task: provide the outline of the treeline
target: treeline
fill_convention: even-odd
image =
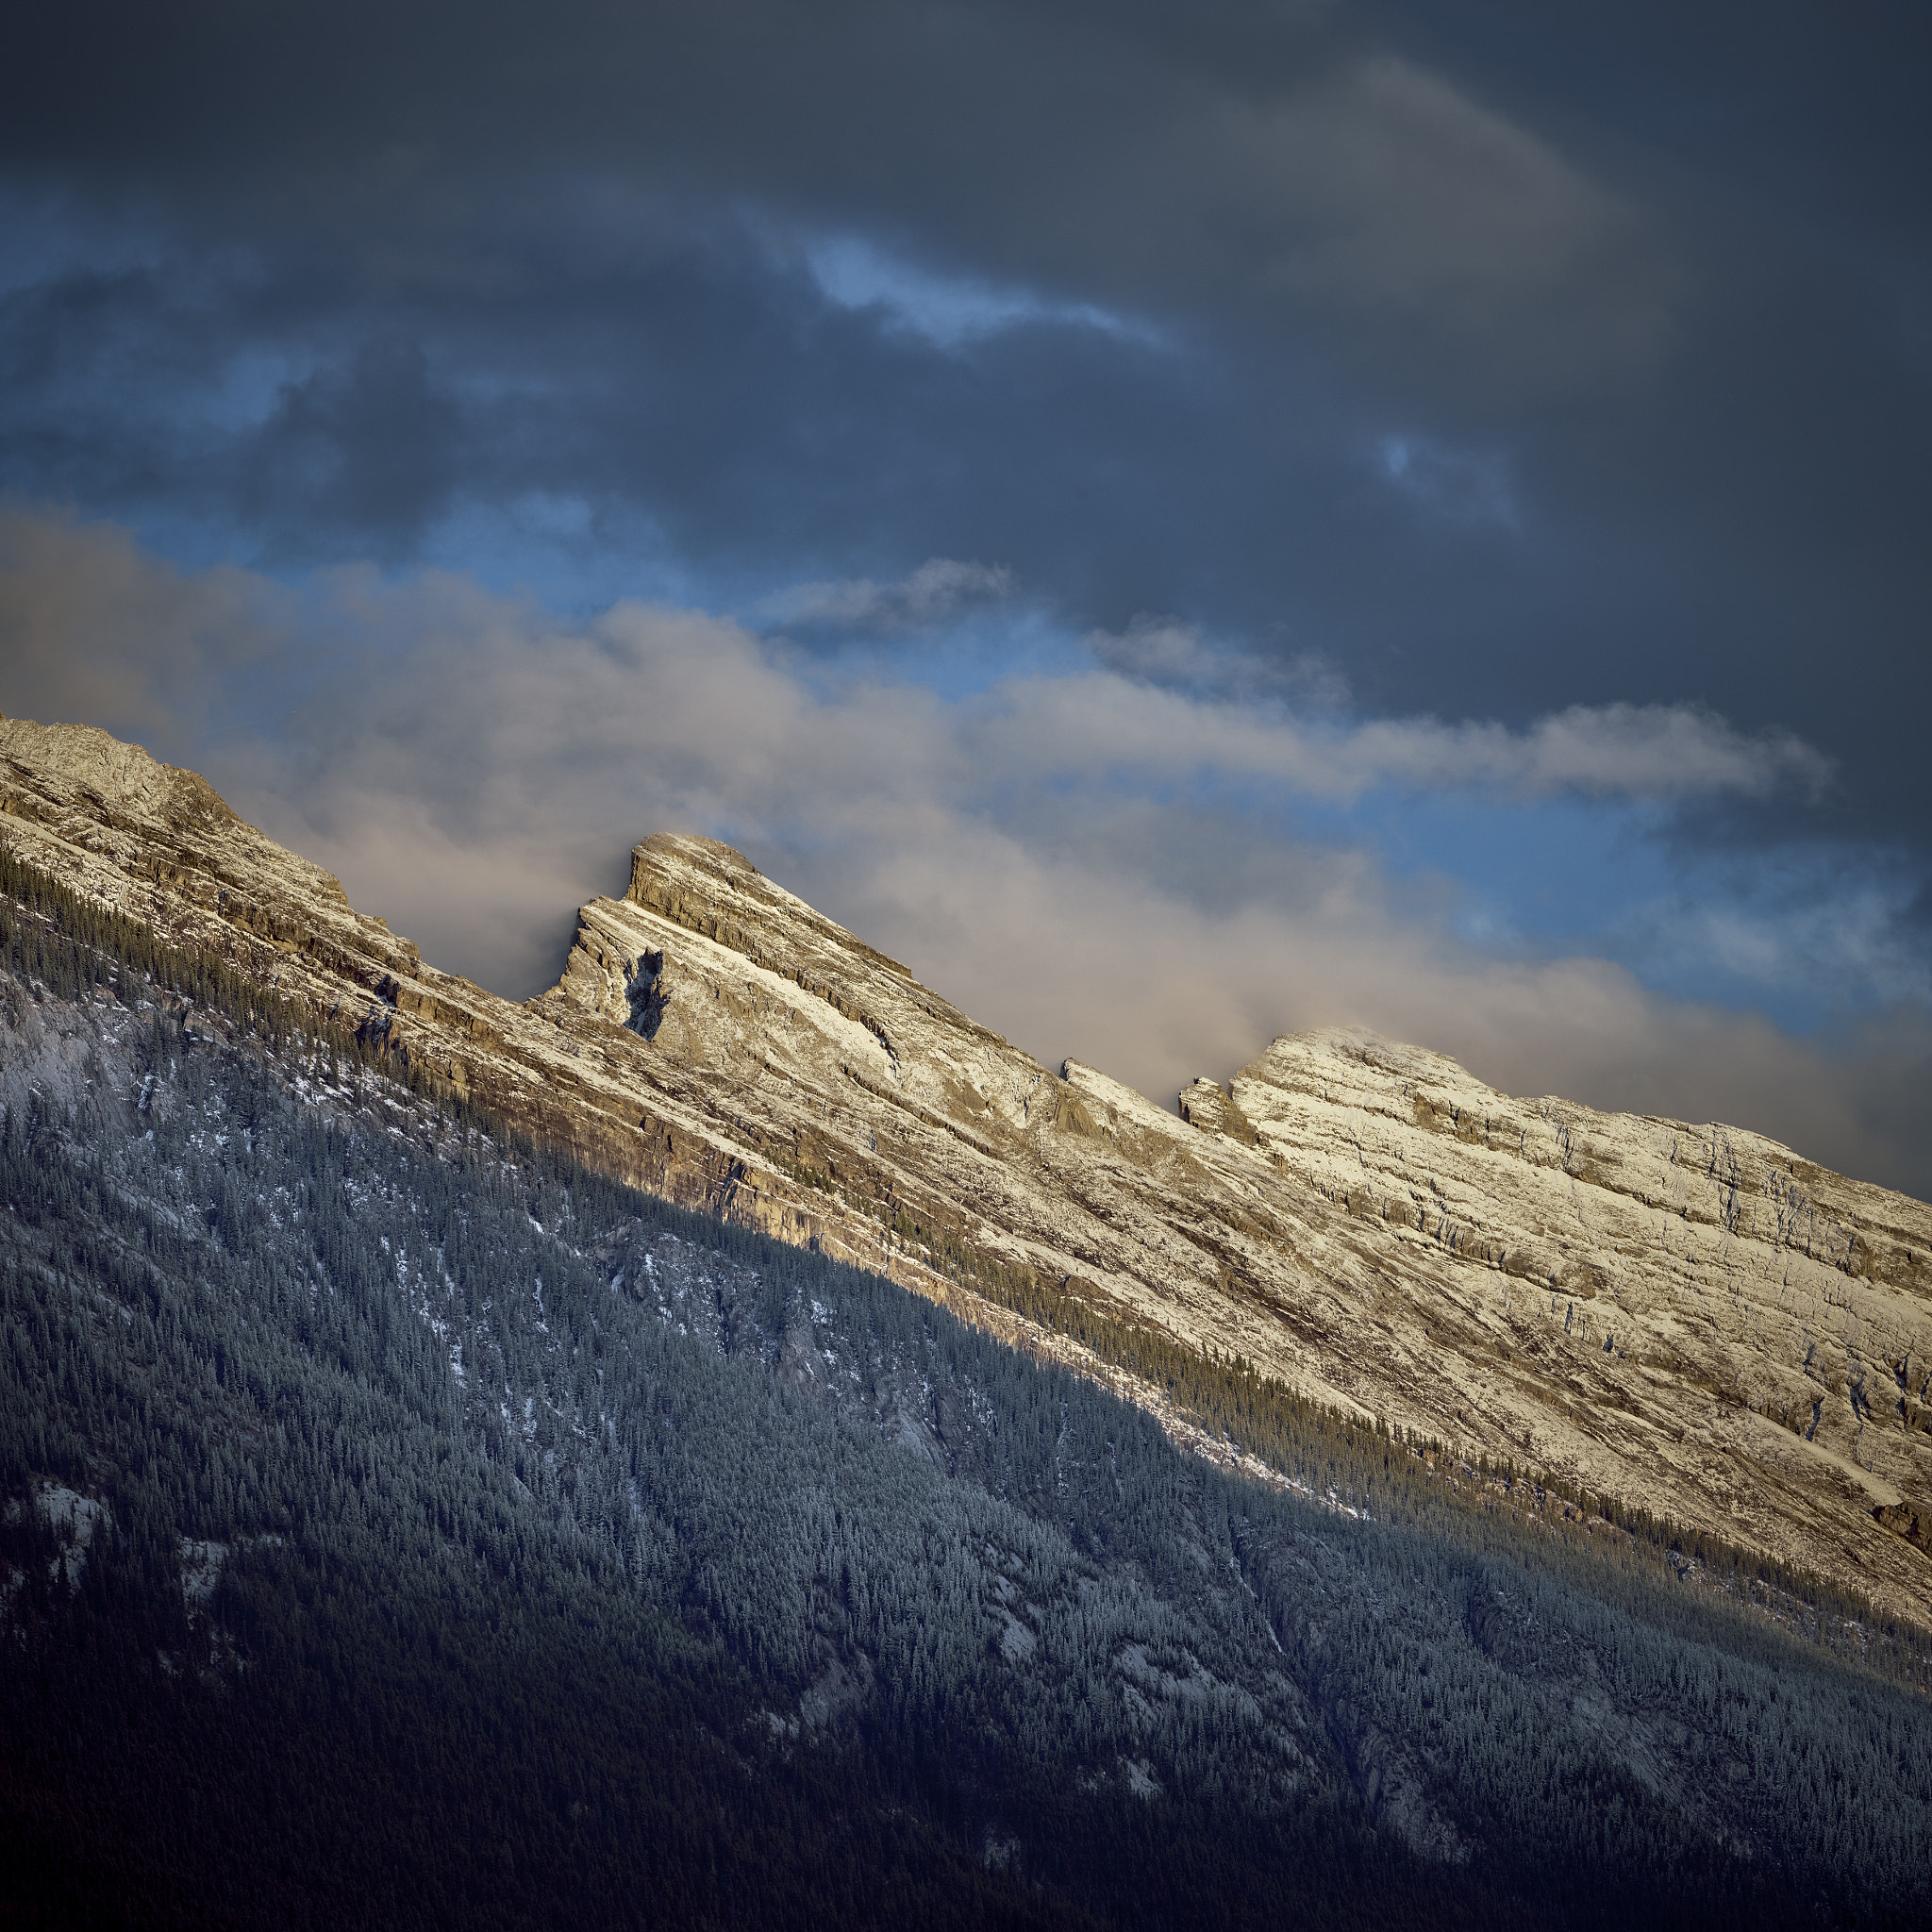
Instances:
[[[170,994],[217,1009],[243,1027],[258,1030],[279,1046],[303,1024],[321,1037],[314,1017],[238,970],[202,951],[175,948],[159,939],[149,924],[97,905],[0,843],[0,958],[15,979],[42,984],[54,997],[69,1001],[101,991],[119,998],[137,982],[149,994]],[[354,1053],[354,1032],[337,1026],[336,1051]]]
[[[924,1252],[951,1279],[1161,1392],[1177,1411],[1317,1494],[1384,1520],[1506,1553],[1524,1536],[1556,1546],[1584,1579],[1598,1563],[1673,1582],[1688,1564],[1740,1604],[1755,1604],[1757,1591],[1776,1596],[1778,1611],[1824,1647],[1871,1663],[1917,1690],[1932,1687],[1932,1627],[1902,1619],[1838,1582],[1546,1472],[1535,1473],[1381,1420],[1371,1421],[1308,1398],[1241,1357],[1193,1347],[1163,1333],[1119,1321],[1031,1273],[1007,1268],[899,1209],[879,1214],[898,1239]],[[1572,1506],[1581,1521],[1548,1512],[1552,1502]],[[1613,1539],[1591,1531],[1591,1519],[1620,1533]]]
[[[318,1012],[306,1001],[292,999],[204,949],[175,947],[159,938],[151,925],[91,900],[23,858],[0,839],[0,969],[25,987],[39,986],[62,1002],[104,995],[132,1008],[144,1000],[177,1000],[217,1014],[281,1054],[291,1046],[316,1047],[336,1060],[369,1070],[436,1102],[464,1125],[502,1135],[502,1124],[431,1072],[388,1050],[382,1040]]]

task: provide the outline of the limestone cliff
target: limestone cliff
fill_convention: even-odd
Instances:
[[[712,841],[660,834],[637,846],[626,896],[587,905],[558,986],[522,1007],[425,965],[413,946],[351,908],[338,882],[239,821],[204,782],[94,731],[3,721],[0,734],[0,828],[21,854],[170,936],[206,947],[499,1110],[641,1183],[876,1267],[958,1305],[966,1292],[933,1265],[948,1241],[1049,1280],[1115,1316],[1250,1359],[1307,1392],[1543,1470],[1850,1582],[1923,1622],[1932,1590],[1932,1208],[1825,1173],[1757,1135],[1498,1094],[1441,1056],[1343,1031],[1283,1038],[1224,1088],[1197,1080],[1171,1113],[1095,1071],[1067,1061],[1056,1075]],[[893,1221],[927,1229],[924,1245],[890,1235]]]

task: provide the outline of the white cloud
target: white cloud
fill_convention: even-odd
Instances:
[[[421,941],[428,958],[511,992],[532,991],[556,974],[576,903],[623,887],[628,844],[655,829],[689,826],[719,835],[983,1019],[1047,1059],[1072,1053],[1164,1100],[1195,1073],[1226,1075],[1282,1030],[1347,1021],[1449,1051],[1504,1088],[1758,1126],[1854,1173],[1911,1181],[1932,1135],[1913,1012],[1857,1055],[1835,1057],[1750,1016],[1657,997],[1605,960],[1503,960],[1456,937],[1453,890],[1389,880],[1369,851],[1293,841],[1282,814],[1174,804],[1176,784],[1197,774],[1346,799],[1371,784],[1498,788],[1532,799],[1565,788],[1666,798],[1818,779],[1823,762],[1793,741],[1747,739],[1707,713],[1616,707],[1566,712],[1524,731],[1424,720],[1310,726],[1287,709],[1193,697],[1099,668],[958,699],[882,678],[810,682],[751,631],[699,613],[632,605],[572,623],[447,575],[393,585],[366,571],[318,577],[299,600],[274,595],[234,574],[180,578],[139,558],[116,533],[63,527],[45,546],[14,546],[0,578],[0,705],[116,724],[155,720],[157,754],[198,767],[269,832],[340,873],[357,902]],[[208,739],[168,687],[211,674],[215,634],[230,666],[275,667],[275,726],[250,730],[266,687],[239,690],[237,708]],[[29,581],[35,560],[62,577],[119,567],[135,593],[71,604]],[[142,585],[175,596],[155,655]]]
[[[1353,723],[1301,714],[1285,705],[1204,696],[1103,673],[1011,682],[992,695],[988,712],[968,727],[1006,747],[1024,745],[1027,758],[1092,775],[1126,769],[1171,782],[1196,773],[1274,783],[1285,791],[1345,804],[1378,787],[1493,793],[1531,800],[1560,794],[1672,801],[1730,793],[1758,798],[1790,786],[1816,796],[1831,779],[1830,760],[1789,733],[1740,734],[1716,715],[1690,706],[1574,706],[1519,731],[1495,723],[1402,718]],[[1136,657],[1131,631],[1113,662],[1191,667],[1210,661],[1199,639],[1178,627],[1153,632]]]
[[[124,734],[192,730],[226,680],[278,650],[291,618],[291,599],[268,580],[227,566],[188,575],[142,550],[125,533],[110,526],[0,507],[0,701],[20,715],[109,723]]]

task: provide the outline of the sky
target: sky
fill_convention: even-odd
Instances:
[[[1235,4],[75,4],[14,23],[0,76],[0,710],[97,724],[193,770],[451,970],[519,997],[554,980],[580,902],[624,889],[629,845],[659,828],[713,834],[1042,1059],[1074,1056],[1164,1101],[1197,1074],[1225,1080],[1283,1031],[1351,1024],[1442,1050],[1505,1091],[1757,1129],[1837,1169],[1932,1198],[1932,25],[1919,7]]]

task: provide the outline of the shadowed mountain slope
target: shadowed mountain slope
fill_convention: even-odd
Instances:
[[[1133,1406],[877,1276],[627,1188],[389,1077],[340,1034],[305,1032],[249,988],[82,908],[9,858],[0,865],[0,1887],[13,1924],[236,1925],[991,1925],[1273,1928],[1902,1926],[1925,1923],[1932,1813],[1932,1712],[1923,1696],[1574,1530],[1451,1503],[1418,1454],[1389,1437],[1331,1429],[1314,1462],[1348,1507],[1214,1469]]]

